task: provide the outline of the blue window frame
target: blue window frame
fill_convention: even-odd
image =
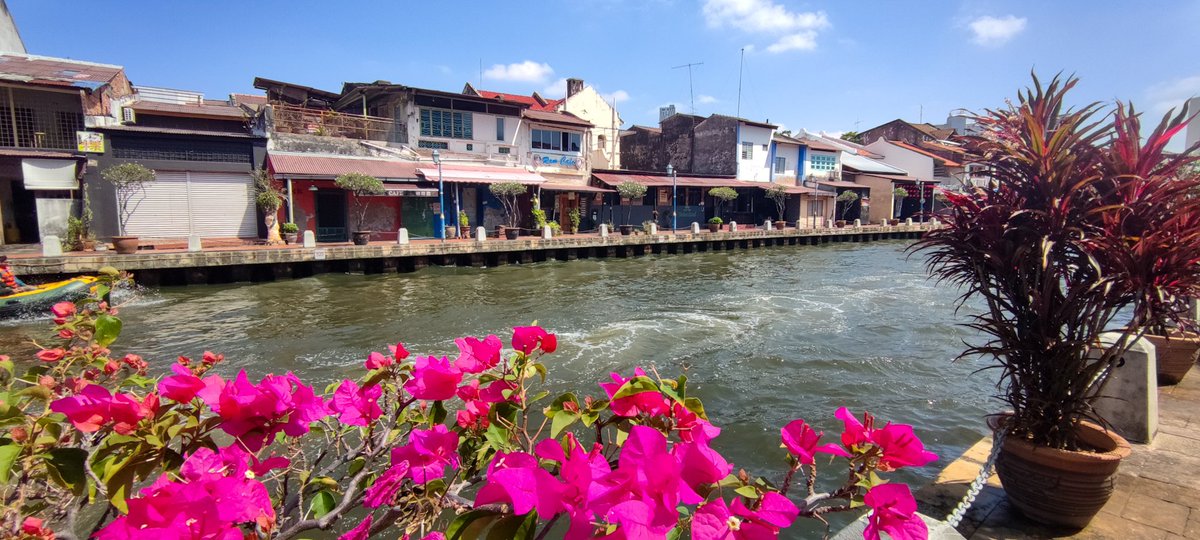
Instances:
[[[501,117],[496,117],[496,141],[505,141],[505,119]]]
[[[836,169],[837,157],[832,154],[823,154],[813,153],[810,158],[811,162],[811,169],[817,171],[832,171]]]
[[[472,114],[468,112],[453,111],[433,109],[421,109],[420,113],[421,127],[421,135],[426,136],[464,139],[473,139]]]

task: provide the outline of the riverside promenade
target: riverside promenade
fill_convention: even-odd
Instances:
[[[319,244],[314,247],[253,245],[207,247],[195,252],[181,246],[122,255],[112,251],[72,252],[54,258],[34,254],[10,255],[10,261],[19,276],[46,279],[96,272],[99,268],[110,266],[135,273],[139,283],[150,286],[282,280],[332,272],[367,273],[409,272],[433,265],[487,267],[557,260],[568,261],[582,258],[635,257],[650,254],[681,254],[712,251],[918,238],[932,226],[925,224],[905,225],[871,225],[858,227],[767,230],[760,228],[715,232],[688,232],[602,236],[598,234],[563,235],[550,238],[523,236],[516,240],[486,239],[414,240],[406,244],[376,241],[361,247],[347,243]]]
[[[1159,432],[1151,444],[1132,444],[1132,455],[1121,464],[1115,492],[1105,508],[1087,527],[1081,530],[1066,530],[1047,527],[1028,520],[1010,506],[994,473],[957,529],[968,540],[1066,538],[1086,540],[1127,540],[1200,539],[1200,368],[1194,367],[1179,385],[1159,388]],[[945,517],[965,494],[968,486],[978,474],[991,449],[991,436],[981,440],[946,468],[934,482],[916,493],[921,513],[941,519]]]

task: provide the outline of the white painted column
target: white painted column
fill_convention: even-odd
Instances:
[[[691,233],[694,234],[699,234],[700,232],[700,226],[697,222],[693,222],[691,225]]]
[[[609,235],[609,231],[607,225],[608,224],[601,224],[599,229],[601,238],[607,238]]]
[[[476,241],[481,243],[485,241],[487,236],[486,229],[481,226],[476,228]]]
[[[733,232],[737,232],[737,222],[735,221],[731,221],[730,224],[730,231]]]
[[[1157,432],[1158,408],[1157,365],[1155,346],[1147,340],[1140,339],[1132,345],[1123,357],[1124,362],[1113,370],[1104,388],[1103,396],[1094,401],[1095,411],[1111,424],[1114,431],[1132,442],[1151,443]],[[1101,335],[1101,344],[1110,345],[1119,338],[1120,333],[1110,332]]]
[[[306,230],[303,232],[302,245],[305,248],[315,248],[316,244],[314,232],[310,230]]]
[[[200,252],[202,249],[202,241],[200,235],[193,234],[189,236],[187,248],[189,252]]]
[[[552,228],[548,225],[543,225],[542,236],[543,239],[548,239],[552,238]]]

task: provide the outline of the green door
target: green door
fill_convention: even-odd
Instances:
[[[438,203],[436,198],[403,197],[402,201],[401,214],[402,226],[407,229],[410,238],[419,237],[433,237],[435,216],[432,207]]]

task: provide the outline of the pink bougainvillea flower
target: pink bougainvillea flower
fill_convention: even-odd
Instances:
[[[331,414],[327,404],[292,373],[284,375],[268,375],[257,385],[250,382],[243,369],[233,381],[205,378],[206,388],[197,394],[222,420],[221,429],[242,441],[250,451],[256,452],[279,432],[295,437],[308,433],[310,424]]]
[[[164,378],[160,381],[158,387],[161,394],[169,399],[181,403],[187,403],[193,400],[199,392],[205,388],[205,384],[203,380],[193,374],[189,368],[177,363],[172,365],[172,371],[176,374]]]
[[[527,355],[531,354],[535,350],[540,348],[544,353],[551,353],[556,350],[557,344],[556,335],[548,333],[539,326],[528,326],[524,327],[514,327],[513,331],[512,344],[513,348]]]
[[[672,410],[671,405],[657,388],[650,388],[620,397],[614,397],[622,391],[623,387],[639,377],[645,378],[647,373],[640,367],[635,369],[635,376],[631,378],[626,378],[617,373],[610,373],[613,383],[600,383],[611,401],[610,409],[619,416],[632,417],[642,415],[654,416],[669,414]]]
[[[521,403],[521,396],[518,391],[518,386],[515,382],[503,379],[494,381],[484,388],[479,391],[479,399],[489,403],[499,403],[504,402]]]
[[[843,445],[852,452],[857,449],[861,451],[869,446],[877,447],[880,453],[879,462],[879,469],[886,472],[907,466],[923,466],[937,459],[935,454],[925,451],[923,444],[916,436],[912,427],[904,424],[888,424],[879,430],[874,427],[874,418],[869,414],[864,414],[865,424],[860,422],[847,408],[843,407],[838,409],[836,416],[844,422],[846,428],[842,436]]]
[[[599,493],[593,499],[592,508],[608,522],[618,524],[628,538],[657,538],[674,527],[678,519],[678,504],[695,504],[704,500],[682,480],[681,467],[676,457],[667,452],[667,441],[663,433],[652,427],[633,425],[622,447],[617,469],[607,476]]]
[[[126,435],[135,431],[138,424],[142,419],[154,416],[158,408],[159,402],[157,394],[150,394],[141,400],[130,394],[119,393],[112,396],[109,406],[109,414],[114,424],[114,431]]]
[[[398,342],[396,345],[388,345],[388,348],[393,357],[402,360],[408,358],[410,354],[406,349],[402,343]]]
[[[395,361],[392,357],[386,356],[378,352],[371,352],[364,364],[365,368],[369,370],[374,370],[379,369],[393,365]]]
[[[469,400],[464,405],[464,409],[456,412],[456,424],[465,429],[482,430],[486,429],[489,425],[488,415],[490,411],[490,404],[481,400]]]
[[[51,349],[43,349],[36,353],[36,357],[43,362],[52,363],[57,362],[63,359],[66,353],[65,349],[59,348],[53,348]]]
[[[563,486],[548,472],[541,468],[536,457],[522,452],[505,453],[499,452],[489,465],[485,484],[478,493],[475,500],[475,506],[496,503],[512,503],[514,514],[523,515],[533,509],[537,510],[539,516],[550,516],[561,511],[563,507],[561,500]]]
[[[566,451],[556,439],[546,439],[537,444],[535,451],[540,458],[560,463],[559,476],[562,482],[560,499],[570,520],[570,526],[565,536],[566,540],[579,540],[591,538],[595,513],[592,504],[593,493],[602,489],[600,485],[611,472],[608,461],[602,453],[603,446],[595,445],[591,452],[585,452],[582,446],[573,434],[569,433],[565,437]]]
[[[454,367],[446,357],[439,359],[432,356],[417,358],[413,370],[412,378],[404,384],[404,389],[417,399],[433,401],[439,401],[449,399],[454,396],[463,375],[461,371]]]
[[[928,528],[922,519],[916,514],[917,506],[908,486],[903,484],[889,484],[876,485],[866,492],[863,503],[872,508],[864,534],[864,539],[871,540],[880,538],[880,532],[886,532],[892,540],[923,540],[928,537]]]
[[[30,516],[25,518],[20,529],[24,536],[31,537],[35,537],[44,540],[54,540],[55,534],[50,528],[44,527],[44,520]]]
[[[692,520],[692,540],[772,540],[778,537],[778,532],[769,526],[746,520],[739,516],[735,516],[723,499],[718,498],[698,508]]]
[[[824,432],[815,432],[804,420],[798,419],[791,422],[781,429],[781,436],[783,444],[788,450],[800,463],[810,465],[815,464],[815,454],[821,452],[846,457],[850,457],[849,453],[839,446],[833,443],[817,446]]]
[[[391,459],[393,464],[406,461],[410,468],[409,475],[415,483],[422,484],[444,477],[446,467],[457,468],[459,463],[457,450],[459,441],[459,434],[450,430],[444,425],[438,424],[427,430],[414,429],[409,436],[409,444],[392,449]]]
[[[685,442],[709,442],[721,433],[721,429],[715,426],[690,410],[681,403],[675,402],[672,406],[671,414],[675,421],[675,427],[681,440]]]
[[[408,461],[395,461],[395,454],[393,454],[393,465],[378,477],[372,485],[365,490],[363,503],[366,508],[375,508],[385,505],[390,505],[410,472]]]
[[[483,340],[473,337],[456,338],[455,342],[460,351],[460,355],[454,362],[455,367],[466,373],[480,373],[497,365],[501,358],[502,341],[494,335],[489,335]]]
[[[346,379],[339,386],[335,392],[331,404],[332,410],[338,413],[339,421],[346,425],[365,426],[382,415],[382,410],[378,404],[378,400],[382,394],[382,387],[376,384],[361,389],[356,382]]]
[[[373,514],[368,514],[366,518],[355,527],[338,537],[338,540],[366,540],[369,536],[370,530],[373,520]]]
[[[60,325],[65,323],[67,318],[75,314],[76,310],[76,306],[74,302],[64,301],[53,305],[51,308],[51,312],[54,317],[54,323]]]
[[[694,491],[700,492],[700,487],[716,483],[727,477],[732,470],[733,466],[705,442],[695,441],[697,442],[680,442],[673,447],[672,453],[678,461],[681,469],[681,479]]]
[[[89,433],[95,432],[110,423],[116,421],[118,431],[125,434],[133,431],[140,420],[154,414],[158,407],[157,396],[151,395],[140,401],[130,394],[118,394],[114,397],[107,388],[99,385],[87,385],[72,396],[59,399],[51,403],[50,407],[52,411],[64,414],[74,427],[82,432]]]

